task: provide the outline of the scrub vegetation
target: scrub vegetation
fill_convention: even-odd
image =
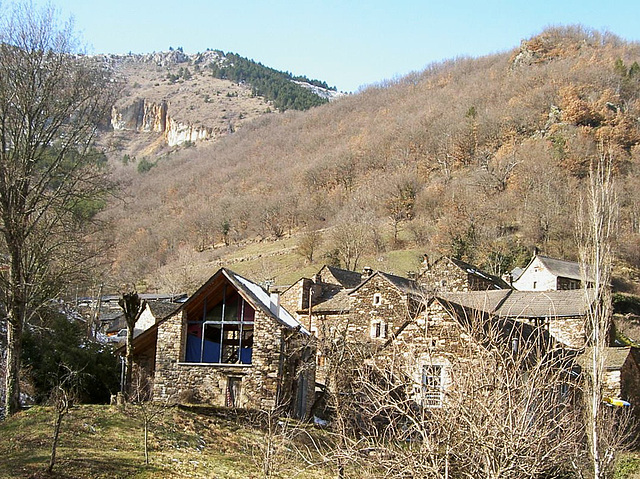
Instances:
[[[143,176],[132,166],[118,165],[118,176],[128,182],[129,202],[111,208],[106,216],[117,225],[114,273],[162,290],[172,282],[190,286],[177,275],[199,282],[220,263],[239,257],[255,277],[268,268],[278,284],[287,276],[287,267],[278,269],[285,256],[300,269],[307,261],[362,267],[365,262],[406,275],[393,261],[391,252],[412,250],[458,257],[497,275],[527,262],[534,246],[551,256],[577,260],[574,220],[580,191],[584,191],[590,162],[602,156],[612,158],[620,200],[617,283],[631,293],[640,263],[637,171],[640,158],[640,73],[640,46],[611,35],[578,27],[549,28],[512,51],[479,58],[460,58],[431,65],[425,71],[365,88],[360,92],[303,112],[293,111],[263,116],[244,124],[243,128],[215,143],[199,143],[164,156]],[[241,252],[259,241],[259,258]],[[314,232],[310,254],[309,232]]]

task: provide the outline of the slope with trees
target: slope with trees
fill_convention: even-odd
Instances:
[[[321,237],[313,257],[318,262],[342,261],[338,252],[345,246],[332,230],[356,217],[365,224],[364,258],[384,258],[390,251],[406,248],[456,256],[497,274],[526,261],[534,245],[551,255],[577,259],[573,230],[577,191],[584,187],[590,160],[605,152],[612,156],[621,187],[621,258],[634,267],[640,265],[638,256],[637,173],[639,154],[640,80],[635,65],[640,59],[640,47],[612,35],[574,27],[549,28],[512,51],[476,59],[462,58],[431,65],[425,71],[367,88],[358,94],[310,110],[260,118],[216,145],[189,148],[163,160],[145,177],[129,172],[135,202],[111,209],[109,217],[118,220],[117,238],[132,238],[118,249],[114,272],[129,274],[128,281],[154,277],[153,286],[163,287],[153,272],[165,273],[229,258],[254,241],[287,239],[290,232],[318,231]],[[204,278],[206,271],[189,273]]]

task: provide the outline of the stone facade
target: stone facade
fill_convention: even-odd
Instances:
[[[149,346],[136,352],[136,363],[153,377],[153,399],[162,401],[199,402],[213,405],[268,410],[282,408],[299,417],[308,417],[314,398],[315,375],[314,358],[315,352],[314,339],[300,328],[278,321],[282,310],[276,305],[273,310],[257,305],[253,295],[259,287],[253,283],[250,289],[245,292],[249,302],[242,296],[242,308],[251,308],[250,334],[252,339],[250,360],[232,362],[196,362],[188,360],[187,343],[187,332],[195,317],[202,316],[202,303],[197,303],[198,297],[194,295],[194,307],[188,302],[177,313],[156,324],[154,328],[140,337],[142,342],[157,330],[156,341],[148,341]],[[235,284],[221,274],[210,287],[225,291],[225,296]],[[153,351],[155,360],[153,365],[147,359]],[[243,314],[249,314],[249,309],[242,309]],[[268,293],[263,292],[268,301]]]
[[[186,324],[183,312],[159,325],[156,352],[156,361],[153,397],[157,400],[187,400],[216,405],[268,410],[290,403],[296,391],[296,380],[302,375],[306,376],[303,382],[307,388],[315,382],[313,369],[302,363],[303,359],[309,363],[309,358],[302,358],[302,352],[307,346],[300,333],[289,331],[262,312],[257,311],[255,316],[252,364],[214,364],[185,362]],[[308,416],[312,401],[308,401],[304,415]],[[308,398],[314,397],[307,391]],[[234,388],[236,396],[232,398]]]
[[[442,393],[454,386],[453,382],[456,366],[463,362],[475,360],[483,354],[480,348],[476,343],[454,318],[436,301],[432,301],[418,316],[406,322],[397,333],[389,346],[382,353],[382,360],[401,369],[405,376],[413,378],[411,384],[407,384],[407,392],[412,399],[418,403],[425,404],[423,385],[423,373],[426,368],[436,367],[441,372],[440,383]],[[444,393],[439,399],[432,396],[428,405],[433,406],[438,406],[443,402]]]
[[[431,265],[426,255],[422,267],[417,280],[420,285],[433,292],[449,292],[484,291],[498,289],[508,289],[511,287],[501,279],[488,273],[484,272],[473,266],[462,261],[446,257],[441,257]]]
[[[383,343],[394,335],[398,328],[410,319],[416,310],[415,302],[420,299],[411,299],[408,293],[402,291],[381,273],[376,273],[349,295],[351,299],[351,315],[350,326],[348,330],[348,338],[354,340],[371,340]]]

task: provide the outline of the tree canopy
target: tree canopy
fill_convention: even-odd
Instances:
[[[3,268],[0,277],[0,301],[6,309],[8,328],[7,338],[6,407],[10,415],[19,407],[19,366],[22,335],[25,325],[49,299],[56,296],[70,279],[85,268],[83,248],[86,238],[86,222],[109,188],[102,162],[91,148],[97,126],[104,122],[113,102],[114,90],[109,71],[91,59],[77,54],[78,44],[71,23],[61,23],[51,8],[37,9],[30,3],[16,5],[11,12],[4,12],[0,28],[0,247]]]

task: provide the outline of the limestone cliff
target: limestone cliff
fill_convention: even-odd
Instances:
[[[112,110],[111,124],[114,130],[128,130],[146,132],[154,132],[162,134],[168,146],[174,146],[186,143],[211,139],[214,135],[213,129],[202,126],[196,126],[189,123],[185,123],[174,120],[168,113],[168,104],[165,100],[158,103],[151,102],[145,99],[137,99],[132,103],[124,107],[114,106]]]

